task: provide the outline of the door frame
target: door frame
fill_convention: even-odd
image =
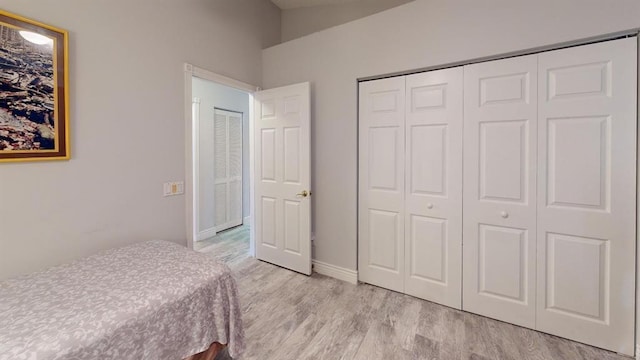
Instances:
[[[640,360],[640,263],[640,231],[638,227],[640,224],[640,126],[637,126],[636,145],[637,145],[636,154],[636,159],[637,163],[636,168],[637,172],[636,179],[636,261],[635,302],[635,337],[635,359]],[[636,38],[637,42],[637,86],[636,91],[637,101],[636,105],[637,105],[636,115],[638,124],[640,125],[640,32],[637,32]]]
[[[185,134],[185,217],[187,248],[194,250],[194,242],[197,238],[198,230],[197,208],[199,195],[197,169],[196,162],[199,158],[198,139],[198,127],[193,123],[192,106],[193,101],[192,88],[192,77],[196,77],[236,89],[249,94],[249,164],[250,210],[249,220],[250,226],[250,247],[249,252],[250,256],[255,256],[254,199],[254,167],[253,110],[254,103],[253,94],[261,89],[257,86],[224,76],[185,62],[183,66],[184,74],[184,112]]]

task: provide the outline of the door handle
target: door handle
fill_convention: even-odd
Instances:
[[[296,196],[306,197],[311,195],[312,193],[310,191],[304,190],[300,193],[296,194]]]

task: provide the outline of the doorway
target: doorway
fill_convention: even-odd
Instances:
[[[246,84],[185,64],[185,115],[187,125],[186,134],[187,150],[186,179],[188,242],[189,248],[201,250],[225,232],[239,228],[250,229],[251,209],[250,125],[253,97],[252,93],[257,87]]]
[[[205,127],[200,127],[201,119],[206,119],[209,110],[219,108],[249,115],[246,119],[243,133],[248,132],[248,139],[243,146],[245,157],[249,159],[243,178],[248,184],[249,191],[245,191],[243,212],[245,217],[242,221],[250,223],[249,256],[306,274],[311,275],[311,184],[310,83],[288,85],[261,91],[255,87],[190,65],[185,63],[185,124],[186,162],[185,166],[186,196],[187,247],[194,249],[194,242],[212,237],[215,231],[215,208],[218,201],[214,199],[214,217],[204,214],[201,208],[213,202],[201,194],[206,186],[200,184],[208,179],[213,188],[213,197],[215,197],[215,180],[211,176],[212,171],[202,174],[204,168],[201,164],[211,166],[216,151],[208,157],[204,154],[206,146],[200,146],[201,136],[207,136]],[[219,99],[206,106],[202,97],[194,96],[195,85],[204,79],[210,88],[214,84],[225,86],[233,92],[240,92],[247,95],[248,103],[244,111],[231,108],[227,105],[214,104]]]
[[[250,98],[248,93],[208,80],[193,76],[192,84],[193,123],[196,130],[194,147],[196,151],[194,185],[197,190],[196,203],[197,234],[195,241],[205,240],[224,230],[247,223],[249,219],[249,118]]]

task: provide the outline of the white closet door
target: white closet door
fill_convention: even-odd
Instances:
[[[462,255],[462,139],[463,105],[463,68],[459,67],[406,76],[406,134],[405,185],[405,293],[459,309],[461,305]]]
[[[214,113],[214,148],[215,156],[214,177],[215,181],[214,190],[215,228],[217,232],[242,224],[242,113],[222,110],[215,108]]]
[[[242,121],[243,113],[231,112],[228,117],[228,124],[229,140],[228,144],[229,148],[228,152],[229,194],[228,210],[229,222],[229,227],[241,225],[243,221],[242,210],[243,195],[242,192],[242,153],[243,149],[242,140]]]
[[[538,231],[537,329],[633,356],[635,279],[636,137],[636,38],[629,38],[539,54]]]
[[[216,108],[214,111],[214,156],[214,202],[215,204],[214,209],[215,225],[216,231],[220,231],[224,229],[223,227],[227,220],[228,184],[228,161],[227,144],[228,140],[227,123],[227,115]]]
[[[359,155],[359,280],[400,292],[404,290],[404,198],[405,110],[405,77],[395,77],[381,80],[363,82],[359,84]]]
[[[463,309],[472,312],[527,327],[535,327],[535,305],[536,159],[537,56],[533,55],[464,66],[465,93],[464,98],[464,246]]]

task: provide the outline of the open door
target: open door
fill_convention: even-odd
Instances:
[[[254,216],[256,255],[258,259],[308,275],[311,275],[311,202],[310,179],[310,86],[308,82],[258,92],[254,93],[254,153],[255,165]]]

